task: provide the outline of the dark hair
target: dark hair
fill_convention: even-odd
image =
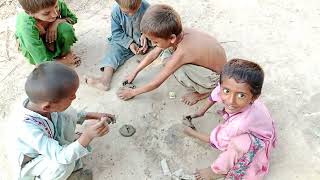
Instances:
[[[28,97],[30,101],[35,103],[44,102],[57,102],[67,97],[70,91],[75,87],[75,83],[79,83],[79,79],[77,73],[72,69],[60,63],[52,62],[46,62],[37,66],[31,73],[28,77],[25,86],[25,90]]]
[[[262,88],[264,79],[264,73],[262,68],[257,64],[253,62],[247,60],[239,59],[233,59],[229,61],[224,65],[223,70],[220,77],[220,84],[222,84],[223,79],[226,78],[232,78],[241,83],[246,83],[250,86],[250,90],[253,95],[256,96],[260,95],[261,93]]]
[[[147,9],[147,10],[142,18],[140,25],[141,31],[146,34],[157,37],[165,39],[169,39],[172,34],[179,35],[182,31],[182,26],[180,17],[178,13],[171,7],[167,5],[160,4],[158,5],[154,5]]]
[[[51,7],[55,5],[58,0],[18,0],[23,9],[28,13],[35,13],[43,9]]]
[[[119,5],[122,8],[124,8],[132,10],[137,10],[135,9],[139,8],[140,4],[141,4],[141,0],[115,0]]]

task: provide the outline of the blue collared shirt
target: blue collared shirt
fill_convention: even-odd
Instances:
[[[134,15],[130,16],[122,12],[119,5],[117,4],[113,5],[111,16],[111,29],[112,35],[107,39],[112,43],[116,43],[127,49],[128,49],[131,43],[134,42],[137,44],[140,44],[141,31],[140,30],[140,24],[142,17],[147,9],[150,5],[149,3],[143,0],[140,7]]]

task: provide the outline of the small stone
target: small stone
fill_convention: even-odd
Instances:
[[[176,98],[176,93],[172,91],[170,92],[169,93],[169,98],[172,99]]]

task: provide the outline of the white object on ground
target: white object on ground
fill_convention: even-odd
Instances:
[[[163,172],[164,175],[166,176],[170,176],[172,179],[177,180],[196,180],[195,176],[193,175],[189,175],[184,173],[183,170],[184,169],[179,169],[172,173],[171,173],[167,163],[166,159],[162,159],[161,161],[161,165]]]
[[[195,176],[193,175],[188,175],[183,172],[183,169],[180,169],[176,171],[172,174],[172,178],[175,180],[196,180]]]
[[[176,93],[172,91],[170,92],[169,93],[169,98],[172,99],[176,98]]]
[[[170,170],[166,161],[166,159],[162,159],[161,161],[161,165],[163,172],[163,174],[167,176],[171,176],[171,174]]]

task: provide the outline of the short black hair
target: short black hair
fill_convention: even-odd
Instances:
[[[238,83],[246,83],[250,86],[250,90],[253,95],[258,97],[261,93],[262,88],[264,80],[264,73],[262,68],[256,63],[247,60],[239,59],[233,59],[229,61],[224,65],[223,70],[220,77],[220,84],[222,84],[223,79],[226,78],[231,78],[235,79]]]
[[[79,78],[76,72],[72,69],[67,66],[60,63],[54,62],[46,62],[37,66],[31,73],[28,77],[25,86],[25,90],[28,97],[30,101],[34,103],[47,102],[57,102],[67,97],[70,91],[74,89],[75,83],[79,83]]]

